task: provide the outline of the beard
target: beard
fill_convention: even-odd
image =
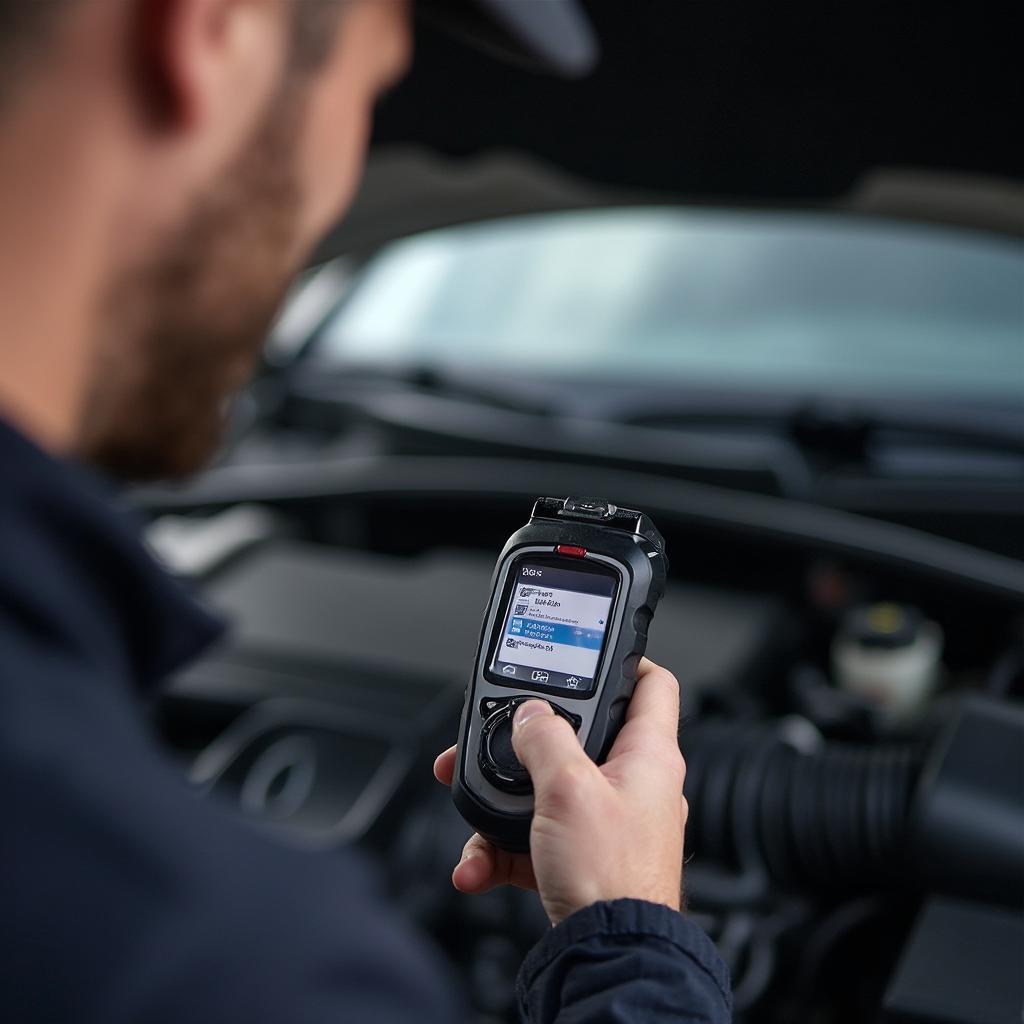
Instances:
[[[254,371],[268,329],[302,260],[297,243],[301,196],[293,158],[300,133],[300,102],[295,89],[284,89],[243,152],[214,186],[195,202],[184,219],[144,262],[119,273],[106,292],[92,386],[87,397],[77,455],[122,480],[182,478],[196,471],[215,453],[227,425],[231,398]]]

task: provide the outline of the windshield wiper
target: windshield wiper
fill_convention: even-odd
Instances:
[[[593,415],[582,415],[578,402],[564,402],[565,383],[509,380],[501,387],[479,382],[479,372],[468,379],[435,368],[390,368],[380,369],[359,368],[295,375],[290,382],[289,402],[314,402],[351,418],[352,413],[386,430],[413,450],[455,454],[471,452],[518,457],[535,457],[658,472],[668,475],[794,497],[807,496],[812,483],[809,466],[796,444],[777,437],[731,437],[712,431],[692,436],[676,430],[624,423],[602,414],[602,403],[596,403]]]
[[[545,417],[557,414],[557,402],[553,399],[519,394],[511,385],[501,386],[482,382],[480,373],[465,375],[428,364],[374,365],[370,364],[327,366],[300,363],[288,374],[287,385],[305,396],[313,396],[327,400],[347,401],[353,393],[360,395],[375,395],[401,391],[461,399],[490,407]]]
[[[853,461],[867,461],[871,445],[883,435],[899,435],[907,439],[961,449],[978,449],[1024,455],[1024,414],[1016,411],[1000,411],[947,403],[938,411],[933,403],[873,403],[819,398],[775,403],[773,407],[744,413],[735,403],[722,410],[692,404],[656,407],[622,412],[619,421],[630,424],[695,429],[734,427],[738,425],[769,427],[792,439],[804,452]]]

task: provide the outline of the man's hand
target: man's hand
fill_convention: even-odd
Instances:
[[[681,791],[686,767],[678,747],[679,688],[671,673],[643,659],[625,722],[604,764],[598,767],[587,757],[569,723],[555,714],[546,700],[527,701],[516,710],[513,728],[513,748],[532,778],[535,800],[529,855],[505,853],[477,835],[471,836],[453,873],[454,886],[465,893],[481,893],[504,883],[537,890],[552,924],[594,902],[627,897],[657,902],[679,910],[681,899],[683,836],[688,807]],[[450,786],[456,761],[454,746],[438,756],[433,769],[438,780]]]

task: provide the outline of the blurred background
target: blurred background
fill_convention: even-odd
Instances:
[[[466,899],[448,881],[466,829],[428,769],[435,753],[454,741],[495,555],[539,495],[592,494],[651,513],[667,539],[673,572],[648,651],[680,677],[685,702],[680,741],[689,763],[689,909],[714,938],[733,973],[738,1021],[991,1023],[1021,1019],[1024,940],[1024,164],[1019,131],[1021,79],[1011,8],[998,4],[590,3],[605,57],[590,79],[564,83],[506,67],[422,29],[413,74],[380,108],[370,168],[354,211],[326,240],[268,338],[264,369],[238,403],[231,439],[213,468],[186,485],[137,491],[154,548],[234,622],[230,640],[162,693],[156,724],[198,790],[266,823],[282,840],[325,852],[355,842],[373,858],[404,911],[439,941],[484,1022],[514,1021],[513,974],[547,924],[532,896],[512,891]]]

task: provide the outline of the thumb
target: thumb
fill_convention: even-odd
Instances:
[[[539,793],[548,789],[552,781],[570,768],[584,772],[595,770],[568,721],[556,714],[548,702],[541,700],[525,701],[516,711],[513,720],[512,744],[516,755],[529,773],[535,789]]]

